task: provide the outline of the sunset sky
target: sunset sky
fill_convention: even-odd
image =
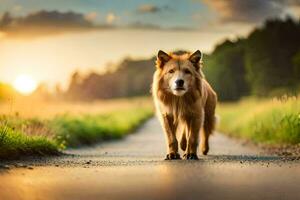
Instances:
[[[260,26],[265,19],[275,17],[283,18],[289,16],[299,20],[300,12],[300,0],[184,0],[154,0],[148,1],[138,0],[24,0],[0,0],[0,82],[13,83],[18,76],[25,74],[31,76],[36,82],[45,82],[52,86],[58,82],[65,86],[69,79],[70,74],[77,69],[83,72],[94,71],[99,71],[109,63],[117,63],[124,57],[140,58],[153,56],[160,49],[167,51],[179,49],[194,50],[199,49],[204,52],[209,53],[217,43],[227,38],[234,38],[247,35],[254,27]]]

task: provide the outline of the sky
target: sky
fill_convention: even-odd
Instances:
[[[192,51],[199,49],[204,52],[208,53],[212,51],[215,45],[227,38],[233,39],[247,35],[256,27],[261,25],[267,18],[285,18],[287,15],[299,20],[300,12],[300,0],[169,0],[62,0],[0,0],[0,82],[12,83],[19,75],[26,74],[31,76],[38,82],[45,82],[52,86],[59,82],[65,87],[69,80],[70,74],[76,70],[86,73],[90,71],[101,71],[106,66],[120,62],[124,57],[143,58],[154,56],[159,49],[170,51],[181,49]]]

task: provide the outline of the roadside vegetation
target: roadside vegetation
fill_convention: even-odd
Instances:
[[[116,107],[120,108],[118,110],[112,109],[110,111],[104,108],[105,112],[96,114],[90,112],[78,114],[71,113],[59,114],[50,118],[43,118],[34,116],[23,118],[18,113],[13,115],[2,115],[0,118],[0,159],[11,159],[29,155],[58,155],[62,149],[70,147],[77,147],[83,145],[88,145],[107,140],[120,138],[133,131],[143,122],[147,119],[152,116],[153,111],[151,103],[148,99],[132,99],[133,104],[125,106],[122,109],[117,105],[118,101],[116,101]]]
[[[55,139],[60,145],[70,147],[75,147],[81,145],[87,145],[95,143],[101,141],[111,139],[115,139],[120,138],[136,129],[137,127],[152,115],[152,110],[148,108],[134,108],[132,109],[117,111],[111,113],[95,115],[84,115],[76,117],[69,115],[65,115],[57,117],[49,121],[49,126],[55,133]]]
[[[269,19],[261,26],[254,29],[248,36],[234,40],[226,40],[216,46],[212,53],[204,57],[204,73],[208,81],[216,91],[220,101],[236,101],[246,96],[269,97],[278,96],[286,94],[298,94],[300,86],[300,42],[299,38],[300,32],[300,24],[299,20],[295,20],[288,18],[284,20],[280,19]]]
[[[256,142],[270,144],[300,144],[300,99],[296,97],[286,97],[279,99],[272,99],[260,100],[252,98],[244,99],[238,102],[228,103],[221,103],[219,106],[217,111],[221,118],[219,126],[219,130],[231,136],[247,139]]]
[[[19,130],[15,130],[15,129],[6,125],[0,125],[0,158],[8,159],[17,158],[20,156],[33,155],[53,155],[59,153],[59,147],[55,141],[48,138],[44,136],[28,136],[23,132]]]

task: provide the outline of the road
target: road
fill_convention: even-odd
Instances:
[[[200,160],[196,161],[179,160],[175,161],[164,161],[165,155],[165,143],[161,128],[157,120],[153,118],[148,121],[135,133],[130,135],[123,140],[101,144],[93,147],[66,151],[66,156],[41,159],[30,159],[19,161],[11,161],[6,163],[12,169],[6,170],[0,170],[0,200],[21,199],[33,199],[46,200],[51,199],[62,200],[69,199],[74,200],[78,199],[87,200],[91,199],[110,200],[147,200],[164,199],[171,200],[176,199],[180,200],[199,199],[244,199],[262,200],[275,199],[300,199],[300,162],[294,158],[287,158],[265,155],[254,147],[248,146],[217,133],[211,137],[211,150],[208,156],[200,156]]]

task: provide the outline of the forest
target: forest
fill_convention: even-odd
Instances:
[[[225,101],[232,100],[238,100],[240,97],[249,95],[260,96],[280,96],[287,93],[293,94],[298,92],[300,84],[300,23],[289,19],[283,21],[278,19],[267,20],[262,27],[256,29],[246,38],[241,38],[234,41],[227,40],[216,46],[215,50],[205,58],[206,66],[204,70],[208,80],[211,82],[218,94],[220,99]]]

